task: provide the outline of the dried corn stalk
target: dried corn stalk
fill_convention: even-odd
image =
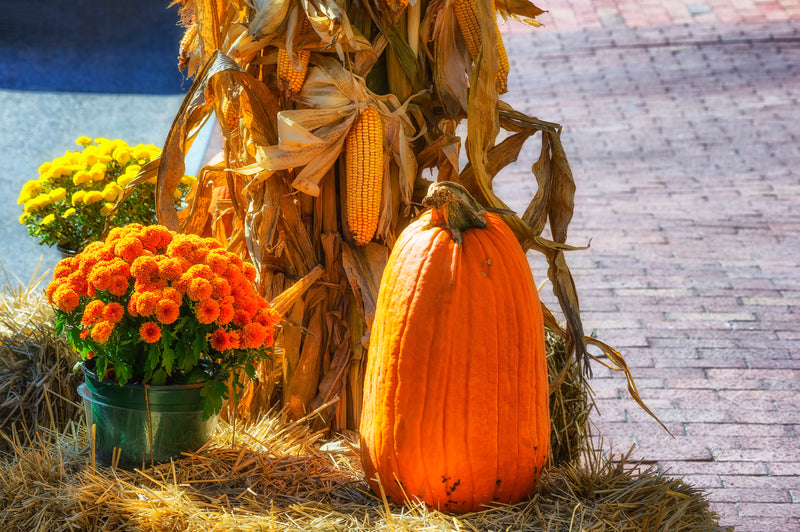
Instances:
[[[572,215],[574,183],[560,139],[560,126],[529,117],[499,100],[508,71],[496,15],[536,27],[540,10],[527,0],[473,1],[474,18],[469,31],[458,26],[456,0],[389,2],[340,3],[335,0],[182,0],[181,10],[193,13],[198,35],[188,68],[195,80],[171,129],[160,162],[142,171],[142,179],[158,172],[158,218],[173,229],[211,232],[257,267],[259,290],[280,308],[284,319],[275,360],[259,369],[260,382],[249,389],[237,413],[251,419],[278,402],[296,419],[315,409],[315,426],[336,428],[357,427],[360,413],[361,381],[378,287],[387,256],[398,234],[415,216],[430,179],[461,181],[486,208],[508,211],[492,189],[492,177],[516,159],[528,138],[541,134],[541,154],[532,171],[540,187],[524,214],[504,216],[526,251],[533,248],[548,257],[549,276],[563,312],[564,326],[545,308],[548,327],[566,339],[566,351],[580,368],[579,379],[588,371],[586,343],[594,343],[609,357],[610,365],[630,375],[621,357],[611,347],[584,338],[575,287],[564,254],[576,248],[567,244],[567,228]],[[223,119],[223,103],[234,97],[240,104],[239,128],[225,127],[224,153],[202,171],[190,206],[179,212],[169,200],[183,172],[183,158],[202,122],[213,113]],[[380,150],[384,161],[369,163],[370,178],[356,185],[346,175],[355,163],[347,160],[347,139],[359,135],[360,117],[366,108],[380,117],[383,126],[368,133],[369,140],[351,145],[382,147],[360,157],[366,161]],[[348,198],[369,197],[369,214],[380,204],[376,222],[362,232],[360,215],[348,220]],[[306,70],[301,52],[311,52],[304,83],[290,87],[292,99],[278,97],[290,84],[281,70],[283,52],[295,70]],[[462,35],[474,34],[475,43],[496,43],[470,50]],[[455,135],[457,125],[466,118],[466,142]],[[461,169],[458,154],[464,146],[470,164]],[[226,188],[226,199],[217,201],[220,187]],[[541,236],[548,224],[552,240]],[[502,128],[508,135],[497,143]]]

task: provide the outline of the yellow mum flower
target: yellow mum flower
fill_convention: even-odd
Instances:
[[[73,183],[77,186],[81,186],[85,184],[91,184],[93,177],[90,173],[84,170],[76,172],[72,179]]]
[[[83,190],[79,190],[72,195],[71,202],[72,205],[75,206],[80,203],[84,201],[86,196],[87,192]]]
[[[76,212],[76,209],[74,208],[69,208],[64,212],[62,216],[63,218],[67,218],[72,215]]]
[[[118,185],[122,188],[126,187],[132,180],[134,176],[130,175],[132,174],[125,174],[121,175],[117,180]]]
[[[24,224],[26,219],[30,216],[29,215],[28,213],[22,213],[19,217],[19,222],[20,224]]]
[[[83,197],[83,202],[88,205],[102,201],[103,201],[103,194],[98,191],[90,191],[86,193],[84,199]]]
[[[105,174],[107,169],[105,164],[101,162],[97,162],[90,168],[89,172],[93,181],[102,181],[106,178]]]
[[[112,181],[106,185],[102,193],[104,200],[110,202],[114,202],[119,196],[122,192],[122,188],[117,183]]]
[[[131,157],[130,151],[126,147],[120,146],[114,150],[112,155],[115,160],[121,165],[125,165],[130,161]]]
[[[34,194],[37,194],[42,189],[40,182],[37,180],[30,180],[24,184],[21,190],[20,196],[18,198],[17,203],[20,204],[24,203],[34,197]]]
[[[70,168],[65,164],[59,164],[53,166],[48,173],[48,174],[54,178],[60,177],[64,175],[69,175],[71,172]],[[45,176],[41,176],[44,178],[48,175],[46,173]]]
[[[59,201],[65,198],[67,194],[66,190],[62,187],[54,188],[48,195],[51,202]]]
[[[105,216],[111,213],[114,207],[114,203],[105,203],[100,212],[102,216]]]
[[[50,197],[48,193],[40,194],[31,200],[31,201],[35,203],[34,208],[39,208],[47,205],[51,203]]]
[[[104,154],[100,154],[102,155],[98,155],[98,162],[102,163],[103,164],[107,164],[111,162],[113,160],[111,156]]]
[[[131,173],[134,178],[140,172],[141,168],[141,166],[137,164],[131,164],[125,169],[125,173],[130,175]]]
[[[98,159],[98,155],[93,151],[88,151],[88,148],[82,155],[82,162],[84,166],[88,168],[92,166],[97,163]]]
[[[183,194],[180,189],[178,189],[176,188],[174,192],[173,191],[174,198],[179,199],[181,198]]]
[[[41,225],[48,225],[54,221],[55,219],[55,215],[51,213],[44,217],[41,223]]]
[[[110,140],[102,137],[99,137],[94,139],[94,144],[98,145],[98,147],[105,145],[106,145],[111,142]]]
[[[39,174],[43,174],[47,172],[53,165],[51,162],[46,162],[39,166],[38,170]]]
[[[92,139],[86,136],[79,136],[76,140],[76,144],[83,146],[84,146],[88,145],[92,143]]]
[[[187,175],[185,175],[181,178],[180,183],[186,185],[193,189],[197,182],[197,181],[196,177]]]

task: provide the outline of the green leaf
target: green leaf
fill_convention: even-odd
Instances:
[[[150,380],[150,384],[158,386],[166,384],[167,378],[167,373],[162,369],[160,369],[155,372]]]

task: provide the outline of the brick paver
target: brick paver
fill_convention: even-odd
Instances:
[[[706,491],[722,522],[745,532],[800,530],[800,337],[800,110],[800,24],[799,3],[726,0],[703,2],[573,1],[550,7],[552,20],[544,29],[526,30],[519,24],[503,27],[512,65],[506,101],[527,113],[564,125],[563,140],[577,183],[576,213],[571,226],[570,244],[592,243],[590,249],[567,256],[579,289],[586,331],[621,349],[636,378],[641,395],[676,437],[672,439],[629,399],[623,377],[597,366],[592,383],[597,393],[598,413],[593,418],[606,443],[622,453],[634,444],[634,456],[654,464]],[[522,210],[537,186],[529,170],[539,148],[531,141],[517,164],[497,176],[496,189],[512,208]],[[544,278],[546,267],[543,259],[531,253],[535,277]],[[633,8],[648,5],[649,24],[633,16]],[[555,309],[554,298],[546,288],[542,297]],[[659,5],[671,18],[655,16]]]

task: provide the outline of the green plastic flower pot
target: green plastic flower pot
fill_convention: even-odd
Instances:
[[[94,424],[95,437],[94,445],[96,462],[111,466],[116,452],[119,456],[118,465],[124,468],[140,467],[155,462],[163,462],[199,448],[208,440],[217,420],[216,415],[204,420],[200,394],[203,384],[156,386],[128,385],[120,386],[117,382],[99,380],[93,372],[84,368],[86,382],[78,387],[78,391],[83,400],[90,435]]]

